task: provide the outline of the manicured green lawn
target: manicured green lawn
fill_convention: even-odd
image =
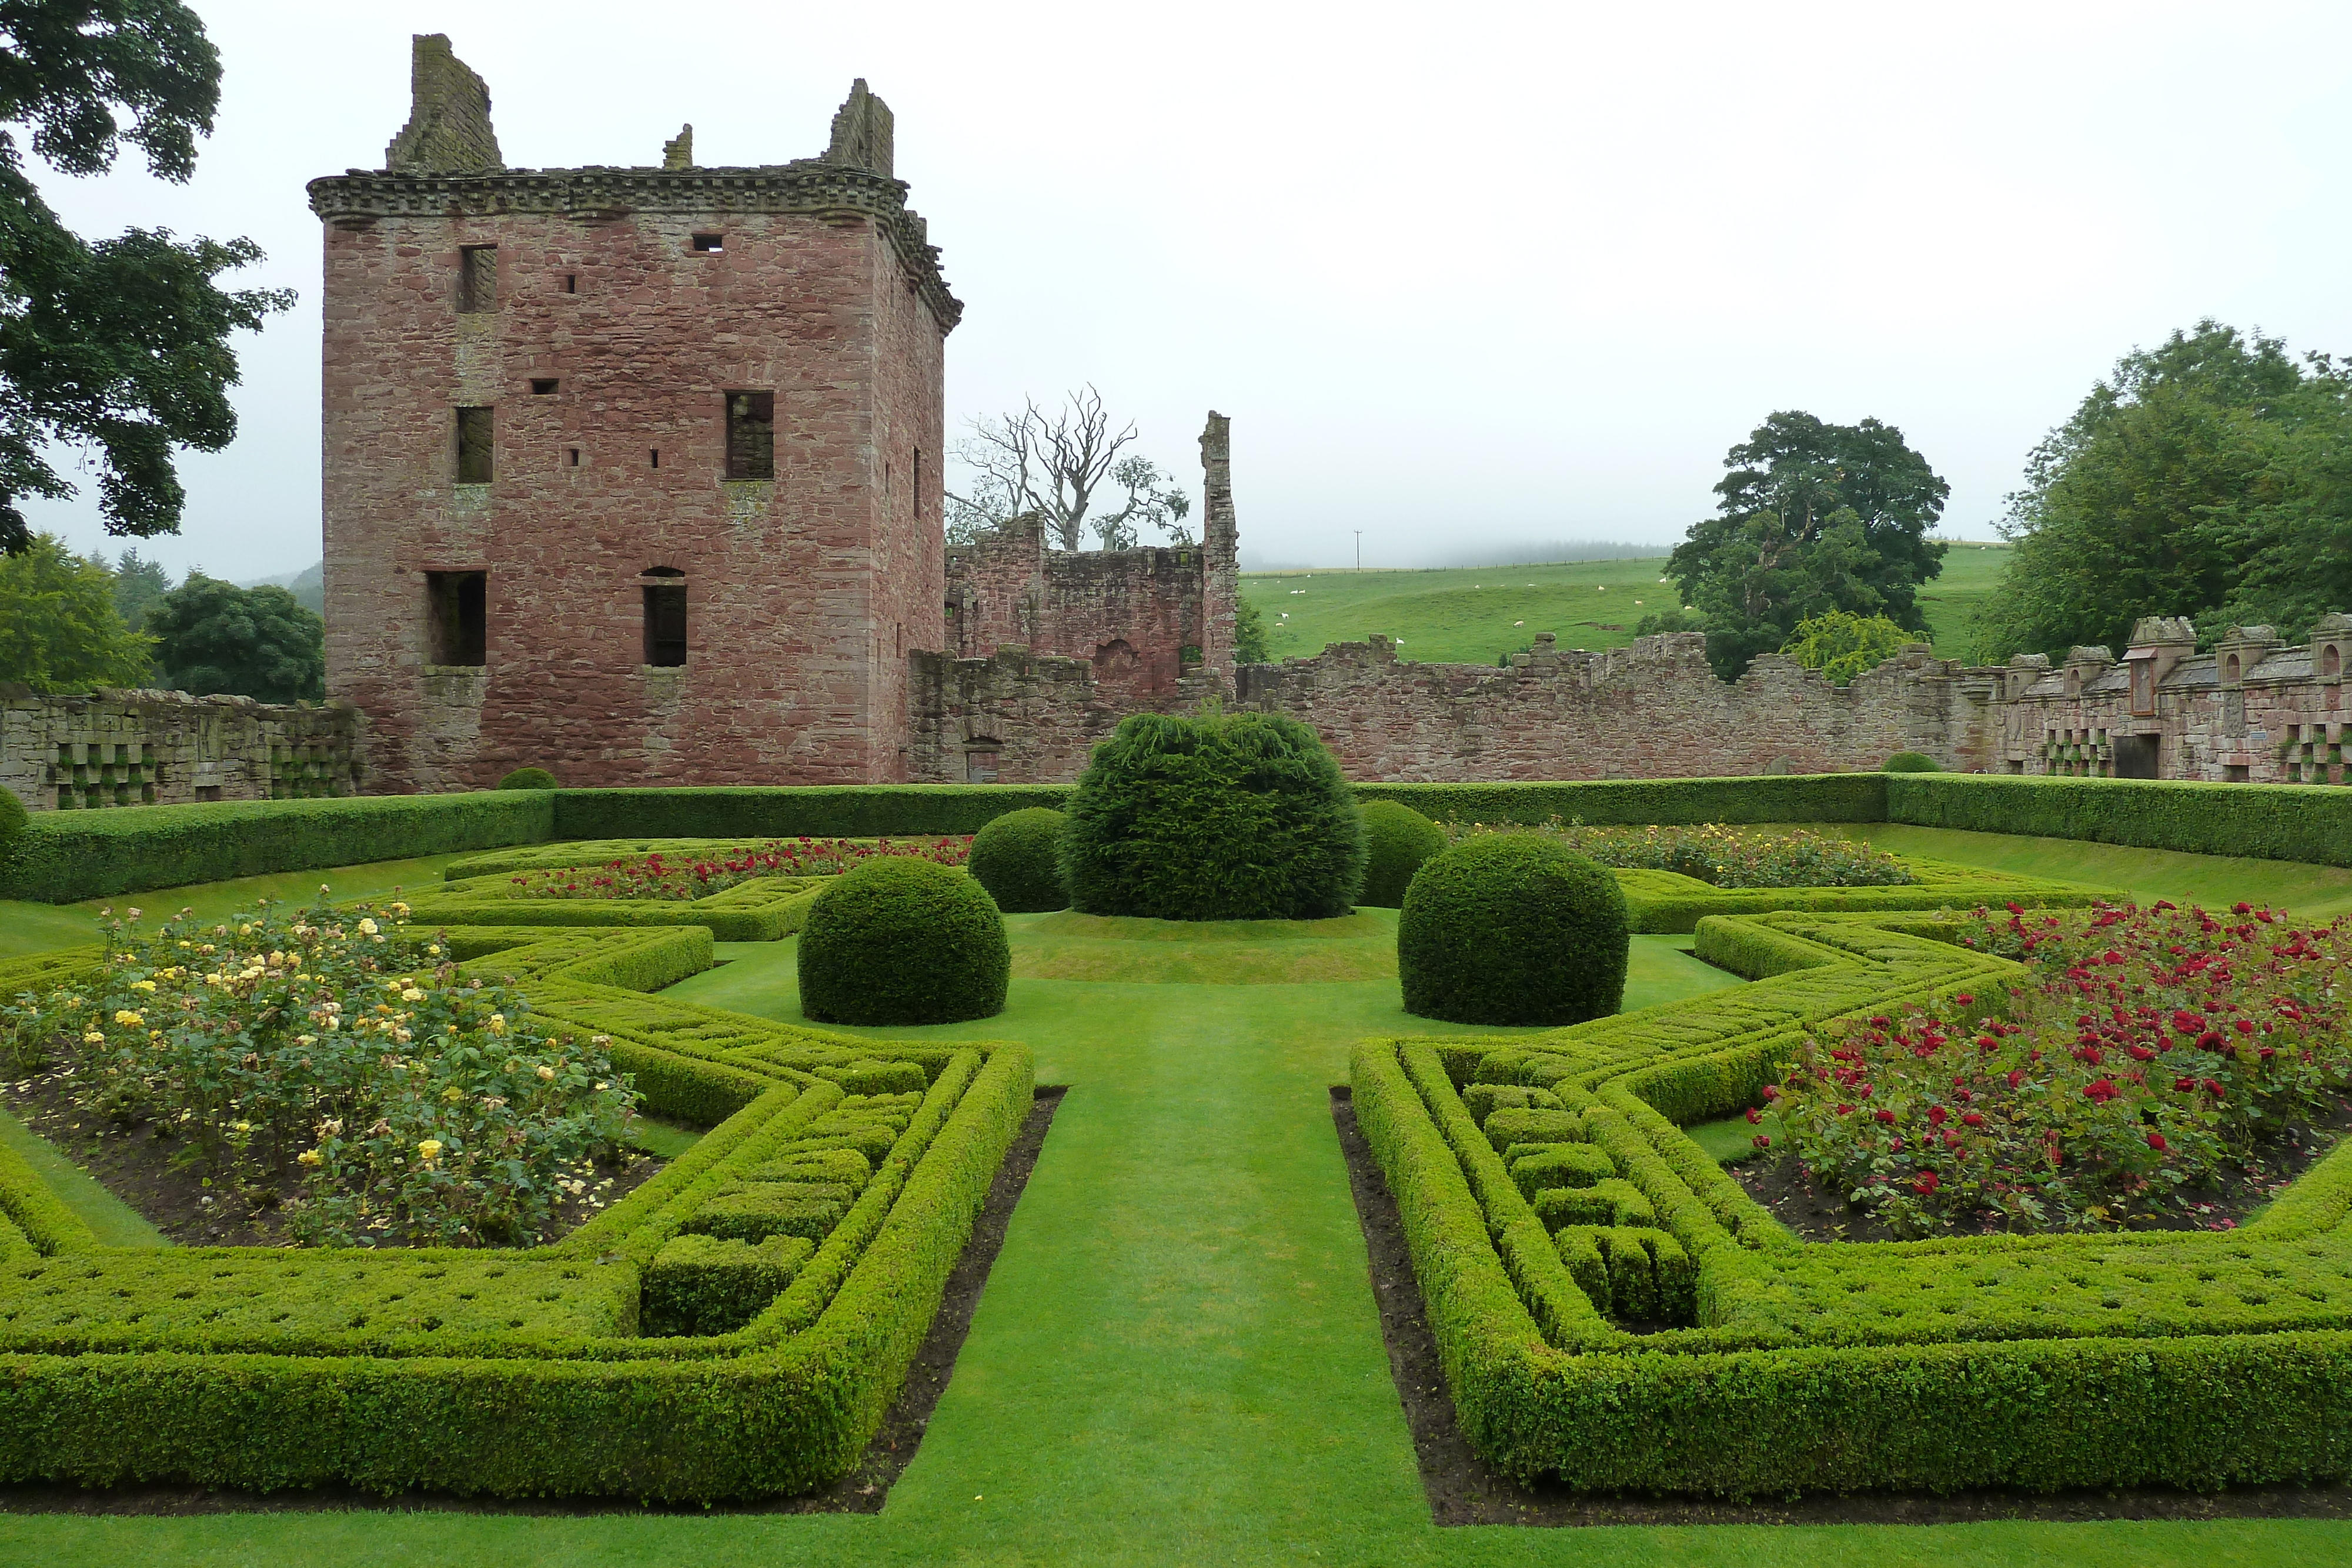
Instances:
[[[1300,929],[1192,934],[1058,915],[1012,917],[1017,969],[1006,1014],[970,1025],[862,1031],[899,1037],[1023,1038],[1035,1048],[1039,1081],[1070,1086],[920,1452],[877,1517],[751,1515],[527,1518],[427,1512],[280,1513],[190,1519],[0,1515],[0,1563],[76,1564],[542,1563],[1141,1564],[1202,1563],[1887,1565],[2234,1563],[2286,1565],[2352,1557],[2352,1527],[2310,1522],[1792,1528],[1437,1529],[1430,1524],[1365,1277],[1365,1257],[1327,1103],[1352,1040],[1370,1034],[1487,1032],[1407,1018],[1387,973],[1329,980],[1298,977],[1378,967],[1394,915],[1371,912]],[[725,965],[677,986],[672,995],[783,1019],[798,1019],[793,944],[724,946]],[[1738,984],[1665,938],[1637,938],[1628,1007]]]
[[[1884,823],[1839,825],[1823,831],[1864,840],[1892,851],[1991,869],[2126,889],[2144,900],[2164,899],[2222,908],[2241,900],[2283,907],[2307,917],[2329,918],[2352,911],[2352,869],[2247,858],[2213,857],[2055,839],[2029,838]]]

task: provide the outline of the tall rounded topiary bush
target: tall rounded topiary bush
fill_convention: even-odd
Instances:
[[[1927,755],[1915,751],[1901,751],[1890,756],[1883,765],[1883,771],[1899,773],[1933,772],[1942,770],[1936,760]]]
[[[1362,819],[1336,762],[1311,728],[1282,716],[1246,714],[1187,716],[1131,715],[1094,752],[1066,808],[1063,862],[1074,907],[1085,913],[1179,920],[1309,919],[1347,915],[1361,888],[1366,853]]]
[[[966,863],[971,876],[987,891],[1002,912],[1009,914],[1055,911],[1069,907],[1070,899],[1060,864],[1060,841],[1065,821],[1064,813],[1048,808],[1033,808],[1011,812],[990,821],[975,834]]]
[[[896,856],[867,860],[833,880],[812,904],[799,938],[798,970],[803,1010],[812,1020],[852,1024],[922,1024],[959,1021],[993,1016],[1003,1009],[1010,970],[1009,946],[997,907],[985,890],[964,872],[919,859]]]
[[[1550,839],[1532,834],[1499,833],[1475,837],[1437,855],[1420,868],[1404,898],[1399,922],[1399,963],[1405,1010],[1416,1015],[1460,1022],[1505,1025],[1562,1025],[1614,1014],[1622,1001],[1630,942],[1626,904],[1612,873]]]
[[[1391,800],[1372,800],[1361,806],[1368,852],[1366,876],[1358,902],[1363,905],[1391,908],[1400,906],[1408,885],[1423,862],[1445,850],[1445,837],[1433,822],[1409,808]]]
[[[545,769],[533,766],[518,768],[506,775],[496,787],[500,789],[546,789],[559,788],[558,781],[552,774]]]

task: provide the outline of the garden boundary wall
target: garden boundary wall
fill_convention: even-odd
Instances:
[[[245,695],[200,695],[155,690],[105,689],[88,695],[43,695],[17,683],[0,683],[0,782],[30,811],[222,801],[283,800],[358,794],[363,775],[365,720],[347,703],[311,706],[263,704]]]

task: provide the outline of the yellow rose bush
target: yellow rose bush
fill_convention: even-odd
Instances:
[[[147,929],[114,917],[105,925],[106,965],[89,983],[20,998],[5,1011],[20,1071],[64,1068],[69,1098],[85,1114],[153,1124],[185,1139],[181,1156],[257,1203],[281,1202],[287,1233],[308,1245],[513,1244],[541,1239],[571,1166],[614,1149],[635,1113],[635,1092],[614,1068],[605,1040],[546,1030],[515,988],[463,977],[440,946],[409,925],[405,904],[340,909],[323,900],[296,914],[269,904],[215,924],[177,918]]]

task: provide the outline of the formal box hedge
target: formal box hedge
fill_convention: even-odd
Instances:
[[[461,972],[513,977],[554,1027],[603,1034],[655,1113],[719,1125],[652,1179],[554,1245],[521,1249],[106,1249],[19,1159],[0,1149],[0,1479],[99,1484],[157,1481],[270,1489],[333,1483],[509,1496],[604,1495],[701,1501],[790,1493],[824,1484],[853,1467],[904,1380],[1002,1158],[1031,1103],[1031,1053],[1014,1044],[924,1045],[834,1036],[648,995],[713,961],[709,929],[549,929],[512,925],[447,929]],[[83,949],[0,965],[8,990],[69,982],[99,956]]]
[[[1802,1245],[1677,1127],[1751,1105],[1799,1033],[1835,1019],[1997,988],[2022,973],[2007,961],[1953,946],[1933,915],[1786,913],[1704,917],[1696,935],[1700,956],[1756,978],[1747,987],[1526,1038],[1367,1040],[1350,1061],[1355,1112],[1394,1197],[1459,1417],[1474,1447],[1506,1473],[1585,1488],[1761,1495],[1806,1490],[2223,1486],[2338,1479],[2352,1471],[2352,1145],[2324,1160],[2253,1221],[2232,1232],[1990,1237],[1863,1245]],[[1673,1318],[1663,1333],[1628,1333],[1611,1316]]]
[[[0,848],[0,896],[63,903],[204,881],[467,850],[572,841],[963,835],[1013,810],[1064,807],[1068,785],[913,785],[480,791],[467,794],[204,804],[37,812]],[[1899,822],[2330,864],[2352,864],[2352,791],[2336,787],[1875,773],[1685,779],[1352,785],[1359,800],[1394,800],[1433,820],[1537,824],[1555,817],[1594,824]]]

